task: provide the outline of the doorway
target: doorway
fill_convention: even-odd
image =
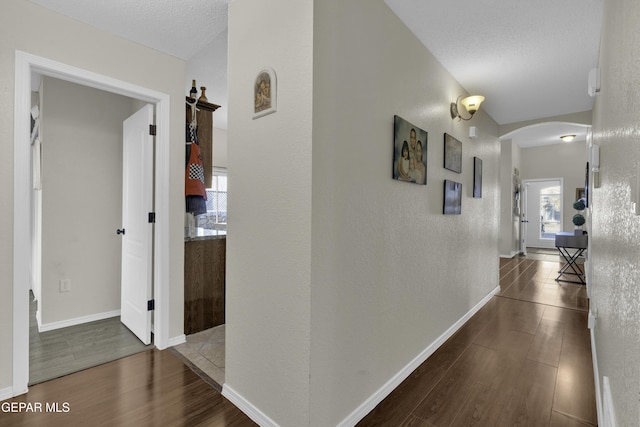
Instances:
[[[523,198],[523,222],[525,226],[523,231],[524,247],[549,248],[555,248],[555,235],[563,229],[562,215],[563,209],[562,202],[563,198],[563,181],[560,177],[555,179],[525,180],[523,184],[525,194]]]
[[[148,294],[151,287],[150,262],[152,225],[146,221],[147,212],[153,211],[152,194],[153,143],[149,134],[149,125],[153,123],[153,106],[145,103],[141,110],[139,101],[130,98],[45,76],[41,80],[33,111],[43,110],[44,132],[31,137],[43,142],[43,153],[33,176],[44,176],[34,187],[33,286],[34,296],[30,303],[29,384],[34,384],[145,350],[150,342],[151,311],[147,311]],[[127,235],[117,235],[116,230],[126,226]],[[132,243],[136,249],[133,264],[130,256]],[[131,331],[141,334],[139,343]],[[136,315],[139,311],[143,319],[138,320]],[[130,118],[141,116],[136,122]]]
[[[156,157],[159,161],[155,170],[156,187],[154,191],[156,220],[153,234],[155,243],[153,272],[154,282],[155,315],[154,334],[156,347],[163,349],[169,346],[168,315],[169,269],[169,144],[169,95],[27,53],[16,51],[15,66],[14,163],[14,228],[13,323],[13,396],[26,393],[29,376],[29,314],[28,293],[30,282],[32,243],[30,232],[30,215],[32,208],[30,181],[31,161],[30,143],[31,75],[36,73],[126,96],[154,105],[156,110]]]

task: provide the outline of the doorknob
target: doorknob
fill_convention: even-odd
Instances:
[[[525,223],[529,223],[529,221],[527,220],[523,220],[520,222]]]
[[[117,229],[116,231],[118,236],[119,235],[125,235],[125,230],[124,228],[122,229]]]

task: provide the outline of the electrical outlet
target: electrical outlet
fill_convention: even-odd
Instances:
[[[69,279],[61,279],[60,282],[60,292],[70,292],[71,288],[71,284]]]

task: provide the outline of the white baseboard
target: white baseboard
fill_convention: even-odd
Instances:
[[[366,400],[348,416],[338,424],[338,427],[347,427],[354,426],[361,420],[383,400],[410,375],[469,319],[478,311],[495,295],[500,291],[500,287],[497,286],[470,310],[446,331],[433,342],[407,365],[395,375],[383,386]]]
[[[511,252],[511,254],[509,255],[499,254],[500,258],[505,258],[509,259],[512,258],[520,253],[521,252],[516,251],[515,252]]]
[[[603,420],[603,424],[601,424],[599,419],[599,425],[606,427],[617,427],[614,409],[613,400],[610,388],[609,378],[607,376],[603,376],[603,401],[602,405],[603,409],[602,416]]]
[[[2,401],[14,397],[13,390],[13,388],[11,387],[6,387],[8,388],[0,389],[0,401]]]
[[[105,319],[120,316],[121,312],[120,310],[115,310],[113,311],[105,312],[61,321],[44,324],[38,324],[38,332],[44,332],[62,328],[91,322]]]
[[[186,335],[184,334],[178,336],[170,338],[169,339],[167,348],[170,347],[176,346],[177,345],[182,344],[186,342]]]
[[[594,380],[596,403],[597,417],[599,426],[603,426],[604,424],[603,418],[602,397],[599,378],[599,370],[597,362],[597,358],[595,336],[595,322],[590,329],[591,345],[592,360]],[[588,316],[591,317],[591,311]]]
[[[223,384],[222,395],[236,406],[257,424],[262,427],[277,427],[278,424],[257,408],[242,396],[226,384]]]

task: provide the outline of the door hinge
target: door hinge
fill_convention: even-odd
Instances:
[[[152,136],[156,136],[156,132],[157,130],[156,125],[149,125],[149,134]]]
[[[156,310],[155,309],[155,300],[151,299],[153,300],[148,300],[147,306],[147,310],[150,311]]]
[[[155,212],[149,212],[148,217],[148,222],[151,223],[155,223],[156,221],[156,216]]]

